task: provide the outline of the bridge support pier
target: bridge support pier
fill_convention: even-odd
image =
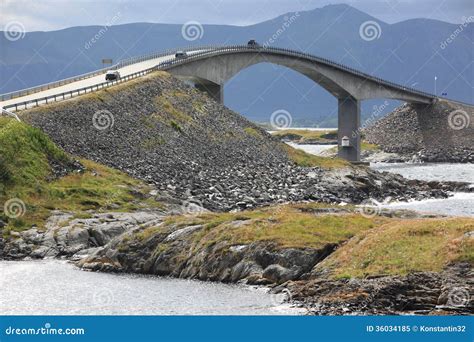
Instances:
[[[338,99],[338,155],[339,157],[349,161],[356,162],[360,161],[361,142],[359,129],[360,125],[360,101],[351,96]],[[349,146],[343,146],[343,138],[349,138],[348,142]]]
[[[195,85],[196,89],[197,89],[206,93],[212,98],[216,101],[222,104],[224,103],[223,94],[223,86],[213,83],[196,83]]]

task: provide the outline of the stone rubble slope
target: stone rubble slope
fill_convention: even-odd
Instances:
[[[383,151],[390,153],[396,153],[409,156],[421,161],[430,162],[474,162],[474,107],[441,100],[430,106],[418,104],[405,104],[397,108],[391,113],[364,130],[365,139],[369,142],[379,145]]]

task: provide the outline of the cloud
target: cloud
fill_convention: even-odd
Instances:
[[[452,22],[461,22],[463,16],[473,15],[472,11],[471,0],[383,0],[379,1],[369,0],[342,0],[338,1],[328,0],[265,0],[261,1],[249,0],[106,0],[99,1],[87,0],[1,0],[0,5],[0,27],[4,27],[9,21],[20,21],[25,27],[27,31],[60,29],[74,26],[103,25],[109,22],[111,18],[120,12],[120,18],[115,24],[137,22],[182,23],[192,20],[198,21],[204,24],[220,24],[249,25],[273,18],[288,12],[309,10],[330,4],[341,3],[347,3],[373,16],[389,23],[397,22],[411,18],[426,17]]]

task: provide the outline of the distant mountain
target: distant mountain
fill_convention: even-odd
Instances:
[[[331,5],[305,12],[286,14],[258,24],[244,27],[217,25],[204,25],[202,38],[191,42],[182,37],[182,25],[139,23],[107,27],[98,26],[74,27],[58,31],[26,33],[25,37],[16,41],[8,41],[2,33],[0,39],[0,93],[11,91],[83,73],[102,67],[101,62],[102,58],[111,58],[115,61],[129,57],[172,48],[193,45],[245,44],[251,38],[270,45],[306,51],[315,55],[327,58],[379,77],[429,92],[435,92],[435,75],[437,94],[446,93],[448,98],[474,103],[472,82],[474,75],[473,55],[474,27],[472,23],[460,25],[425,19],[414,19],[390,25],[347,5]],[[267,64],[259,64],[246,69],[226,84],[225,93],[226,105],[256,121],[267,122],[272,112],[278,109],[285,109],[293,115],[293,124],[336,126],[336,100],[328,93],[306,77],[286,68]],[[370,116],[373,106],[381,103],[385,100],[364,101],[363,112],[365,116]],[[375,28],[375,36],[370,36],[370,28],[361,39],[360,28],[367,22]],[[397,101],[390,101],[384,113],[396,106]]]

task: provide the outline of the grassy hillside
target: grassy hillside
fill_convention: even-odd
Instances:
[[[306,152],[300,149],[292,147],[288,145],[283,143],[282,146],[287,153],[290,159],[296,164],[300,166],[307,167],[319,167],[327,169],[335,169],[347,167],[354,166],[349,162],[340,158],[334,157],[325,157],[313,155]]]
[[[287,129],[272,132],[272,135],[276,137],[281,139],[285,139],[297,142],[303,144],[308,142],[319,143],[329,143],[337,141],[337,130],[327,130],[323,131],[319,130]]]
[[[54,162],[65,167],[71,166],[71,160],[65,153],[58,148],[43,134],[39,130],[18,122],[12,119],[4,118],[0,118],[0,191],[3,192],[15,188],[15,191],[21,193],[31,190],[36,186],[41,186],[41,184],[51,173],[49,162]]]
[[[104,166],[85,160],[75,161],[68,155],[60,149],[41,131],[26,124],[7,118],[0,118],[0,202],[1,208],[0,219],[8,223],[8,229],[19,230],[28,229],[34,224],[41,228],[48,216],[50,211],[55,209],[71,211],[83,216],[87,210],[106,210],[110,211],[138,209],[147,206],[159,206],[152,200],[138,199],[149,192],[148,187],[120,172]],[[17,204],[17,214],[8,205]]]
[[[444,219],[426,219],[393,221],[372,230],[365,231],[358,234],[317,267],[321,269],[326,268],[332,269],[334,277],[343,278],[401,274],[402,275],[418,271],[428,271],[439,272],[450,263],[458,261],[465,261],[474,266],[474,238],[467,233],[474,231],[474,218],[446,218]]]

